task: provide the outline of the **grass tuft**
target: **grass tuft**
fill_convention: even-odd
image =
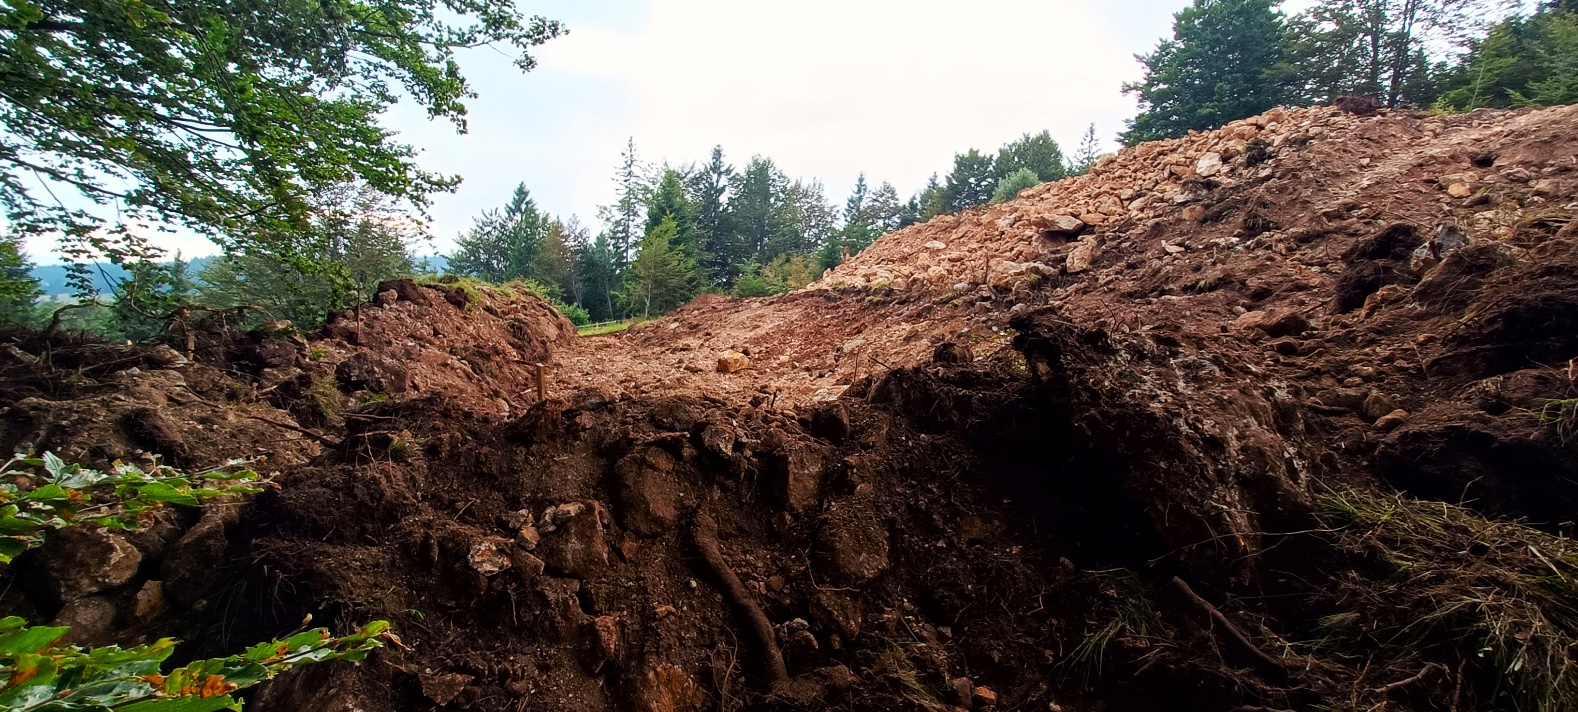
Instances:
[[[1370,576],[1351,573],[1338,582],[1341,613],[1321,620],[1323,638],[1315,644],[1316,652],[1363,661],[1372,670],[1419,670],[1432,664],[1448,670],[1468,669],[1462,683],[1483,708],[1513,709],[1525,712],[1554,712],[1578,709],[1578,547],[1570,539],[1554,536],[1519,523],[1488,520],[1458,506],[1346,490],[1318,497],[1316,515],[1342,551],[1376,563]],[[1447,694],[1440,689],[1412,694]]]

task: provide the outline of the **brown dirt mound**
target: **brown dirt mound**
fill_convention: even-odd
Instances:
[[[302,449],[281,467],[280,488],[230,518],[189,512],[167,527],[164,559],[107,593],[106,640],[175,633],[197,642],[188,653],[222,650],[294,627],[306,612],[337,625],[390,618],[413,649],[381,652],[366,665],[308,669],[266,686],[253,701],[257,710],[1148,709],[1501,709],[1533,699],[1574,700],[1549,660],[1509,670],[1502,652],[1567,650],[1568,615],[1514,631],[1501,612],[1487,628],[1459,609],[1431,618],[1463,625],[1412,636],[1405,608],[1464,590],[1549,595],[1536,551],[1551,550],[1558,574],[1577,564],[1557,541],[1578,502],[1573,433],[1578,323],[1571,218],[1578,213],[1578,107],[1437,117],[1382,111],[1364,117],[1327,108],[1282,111],[1104,159],[1091,175],[1036,188],[1018,199],[892,233],[806,290],[772,299],[707,298],[621,335],[581,339],[546,305],[528,295],[400,282],[305,341],[267,332],[200,342],[195,364],[154,369],[112,348],[68,370],[38,366],[46,347],[26,341],[0,365],[0,387],[85,415],[50,442],[111,442],[196,460],[260,433],[284,433]],[[280,428],[194,439],[182,417],[209,411],[267,412]],[[201,383],[199,404],[163,403],[114,379],[167,371]],[[126,612],[152,581],[175,582],[165,611],[148,620]],[[1473,580],[1410,577],[1409,556],[1477,571]],[[0,603],[49,618],[62,603],[12,592]],[[126,394],[146,409],[95,421],[90,410]],[[537,362],[550,362],[547,400],[536,399]],[[1487,523],[1483,517],[1526,517],[1534,527]],[[5,422],[38,421],[13,405]],[[1399,541],[1388,522],[1424,538]]]

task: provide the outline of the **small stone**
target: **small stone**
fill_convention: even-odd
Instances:
[[[585,627],[585,654],[583,660],[590,672],[595,673],[602,669],[606,662],[618,659],[620,651],[620,639],[618,621],[614,616],[599,616],[588,621]]]
[[[526,524],[520,527],[517,532],[517,541],[526,551],[535,550],[541,539],[541,534],[534,525]]]
[[[1101,249],[1095,238],[1087,238],[1076,244],[1070,251],[1066,259],[1065,268],[1069,274],[1077,274],[1088,270],[1096,259],[1100,256]]]
[[[1393,399],[1386,395],[1378,392],[1371,392],[1361,406],[1360,413],[1367,421],[1374,422],[1387,415],[1399,410],[1399,406]]]
[[[606,571],[609,565],[609,551],[604,532],[608,519],[606,511],[600,503],[593,501],[586,504],[572,503],[555,508],[553,518],[556,525],[552,533],[545,533],[535,553],[549,569],[582,579],[593,578]]]
[[[958,705],[967,707],[973,703],[974,687],[973,682],[967,677],[958,677],[950,681],[950,686],[954,695],[955,701]]]
[[[1256,329],[1274,337],[1297,336],[1309,330],[1312,325],[1301,313],[1292,311],[1268,310],[1248,312],[1238,317],[1233,324],[1235,328],[1243,330]]]
[[[63,644],[96,647],[108,644],[114,635],[119,608],[111,601],[100,596],[89,596],[70,601],[58,612],[51,624],[58,626],[67,626],[72,629],[61,639]]]
[[[678,516],[678,482],[674,476],[675,460],[667,451],[659,447],[650,446],[641,448],[620,460],[615,466],[618,499],[616,503],[619,518],[626,528],[640,536],[649,537],[659,536],[673,528]]]
[[[1375,422],[1375,426],[1378,430],[1385,431],[1391,431],[1407,423],[1410,415],[1408,411],[1401,409],[1397,409],[1387,415],[1382,417]]]
[[[379,292],[375,296],[375,303],[381,307],[387,307],[391,306],[397,302],[399,295],[396,290],[391,289]]]
[[[1031,219],[1031,223],[1041,231],[1051,233],[1071,236],[1079,234],[1085,230],[1087,226],[1086,222],[1076,217],[1069,215],[1055,215],[1053,216],[1038,216]]]
[[[946,249],[947,245],[941,241],[933,240],[926,243],[924,247],[929,250],[941,250]]]
[[[474,678],[473,676],[457,673],[446,674],[424,674],[419,676],[420,685],[424,695],[433,702],[439,705],[445,705],[454,700]]]
[[[975,704],[980,707],[996,707],[999,703],[999,697],[996,692],[987,687],[981,686],[975,688],[973,695]]]
[[[874,513],[864,509],[836,508],[830,512],[827,523],[817,532],[817,564],[826,574],[842,583],[856,585],[867,583],[886,571],[890,564],[890,544],[888,529]]]
[[[717,362],[717,371],[726,374],[731,374],[747,368],[750,364],[750,360],[745,354],[732,350],[728,350],[719,355]]]
[[[654,615],[657,620],[662,620],[668,617],[676,615],[677,611],[675,607],[671,605],[662,604],[655,606]]]
[[[1162,245],[1166,253],[1172,255],[1180,254],[1186,252],[1188,249],[1182,246],[1169,243],[1164,241]]]
[[[1472,187],[1465,183],[1453,183],[1447,189],[1448,195],[1455,198],[1466,198],[1472,195],[1473,192]]]
[[[1223,157],[1220,153],[1211,152],[1201,156],[1196,163],[1195,168],[1195,172],[1201,177],[1209,177],[1214,176],[1221,172],[1224,168]]]
[[[151,580],[144,583],[134,598],[130,610],[131,617],[138,622],[147,622],[165,613],[168,609],[168,605],[165,595],[162,581]]]
[[[1271,349],[1278,354],[1286,356],[1294,356],[1298,354],[1301,345],[1298,340],[1291,338],[1283,338],[1273,341],[1270,345]]]
[[[511,551],[510,556],[511,566],[523,581],[530,581],[543,573],[546,567],[545,563],[534,555],[518,548]]]
[[[497,537],[489,537],[473,544],[468,553],[468,562],[473,569],[482,575],[490,577],[510,568],[512,564],[509,552],[510,547],[509,542]]]

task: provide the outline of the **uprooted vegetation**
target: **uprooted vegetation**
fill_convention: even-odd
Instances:
[[[45,568],[20,559],[0,605],[40,621],[87,609],[85,642],[131,642],[169,634],[194,642],[189,655],[219,655],[295,628],[306,613],[347,633],[360,621],[390,619],[411,649],[377,651],[367,664],[306,668],[260,688],[249,710],[794,709],[1564,710],[1573,707],[1576,556],[1568,538],[1578,479],[1571,436],[1578,326],[1572,109],[1429,117],[1394,113],[1362,118],[1319,109],[1280,113],[1105,160],[1092,175],[1030,190],[1020,199],[892,233],[809,289],[765,300],[704,297],[671,315],[613,335],[576,339],[571,325],[531,293],[396,281],[312,334],[196,323],[169,344],[124,349],[53,334],[16,336],[0,363],[0,445],[48,448],[84,462],[158,454],[189,468],[265,456],[279,486],[241,506],[182,511],[124,543],[142,562],[115,586],[66,588]],[[168,594],[154,606],[136,595],[154,581]]]

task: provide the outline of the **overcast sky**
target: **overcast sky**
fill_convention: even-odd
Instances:
[[[738,0],[520,0],[525,11],[562,20],[572,31],[538,49],[539,68],[522,75],[503,54],[487,48],[462,55],[462,66],[479,97],[470,103],[469,134],[457,136],[448,122],[430,122],[415,107],[399,106],[385,118],[404,140],[420,148],[425,167],[465,178],[457,193],[436,197],[433,214],[437,251],[446,252],[479,211],[504,203],[517,183],[525,182],[544,211],[594,224],[596,206],[612,201],[614,171],[626,139],[634,137],[640,156],[654,163],[702,162],[715,144],[738,166],[755,154],[771,157],[791,176],[822,179],[830,200],[840,204],[862,170],[874,184],[890,180],[906,198],[934,172],[946,172],[955,153],[973,147],[990,150],[1024,133],[1046,129],[1070,151],[1091,122],[1108,148],[1136,105],[1118,89],[1141,73],[1132,55],[1147,51],[1170,30],[1171,16],[1188,0],[802,0],[791,4]],[[189,256],[213,253],[213,245],[197,239],[164,238]],[[43,262],[52,246],[34,244],[28,250]]]

